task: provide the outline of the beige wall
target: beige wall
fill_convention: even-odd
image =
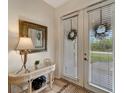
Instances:
[[[9,8],[8,6],[9,11],[8,16],[9,16],[8,20],[9,18],[8,26],[9,24],[9,32],[8,41],[9,41],[8,61],[9,69],[8,67],[9,72],[17,71],[21,66],[22,62],[20,56],[18,52],[14,50],[16,48],[18,40],[19,30],[18,24],[18,20],[21,19],[34,22],[35,23],[36,23],[47,26],[48,28],[48,48],[47,52],[41,52],[30,54],[28,56],[28,61],[27,66],[33,66],[35,60],[41,60],[41,62],[42,62],[44,58],[51,58],[53,62],[54,60],[55,62],[55,21],[54,23],[55,17],[55,9],[48,5],[42,0],[9,0]]]

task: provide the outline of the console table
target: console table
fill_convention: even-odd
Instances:
[[[29,93],[37,93],[41,91],[48,86],[51,88],[52,88],[52,85],[54,80],[53,75],[54,70],[55,72],[55,64],[51,65],[47,66],[49,65],[45,66],[44,66],[36,70],[33,70],[33,69],[28,73],[21,73],[17,74],[13,73],[10,73],[8,77],[9,83],[9,93],[11,93],[11,85],[15,85],[20,86],[24,83],[26,83],[27,87],[25,91],[27,91]],[[41,75],[45,75],[48,74],[49,78],[49,82],[44,85],[44,86],[37,90],[32,90],[32,81],[37,78],[41,76]]]

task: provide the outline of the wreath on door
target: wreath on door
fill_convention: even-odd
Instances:
[[[101,39],[105,38],[107,36],[106,31],[107,33],[109,29],[110,31],[110,25],[106,24],[101,24],[97,25],[94,27],[95,35],[96,38]]]
[[[77,33],[78,32],[74,29],[72,29],[68,34],[67,38],[68,36],[68,40],[72,40],[72,41],[76,39]]]
[[[100,24],[94,26],[95,36],[95,38],[102,39],[103,39],[109,34],[107,33],[111,28],[111,24],[107,23],[103,23],[102,21],[103,21],[102,17],[103,19],[102,14],[102,9],[100,9]]]

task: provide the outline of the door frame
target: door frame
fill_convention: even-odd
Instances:
[[[83,39],[84,50],[82,51],[84,51],[83,56],[83,58],[86,58],[84,57],[88,58],[89,52],[89,38],[88,23],[88,13],[87,12],[92,10],[97,9],[101,7],[103,7],[107,5],[114,4],[114,0],[107,0],[105,1],[92,6],[88,7],[84,9],[83,10],[84,19],[83,23],[84,21],[83,25],[84,29],[83,30],[83,36],[84,34]],[[83,71],[84,75],[83,73],[84,77],[84,87],[95,92],[96,93],[111,93],[110,91],[104,89],[95,85],[89,83],[89,77],[90,79],[89,74],[89,72],[88,72],[90,68],[89,67],[89,60],[87,60],[85,61],[84,59],[83,63],[83,69],[84,73]],[[115,48],[114,43],[115,45],[114,41],[115,41],[113,37],[113,58],[114,58],[114,53],[115,55],[114,50],[114,46]],[[112,32],[113,30],[113,36],[114,38],[115,36],[114,32],[115,34],[114,27],[114,21],[112,25],[113,25]],[[113,86],[113,90],[114,90],[114,88]],[[113,92],[115,91],[111,92],[113,93],[115,93]],[[114,77],[113,80],[114,82]],[[112,19],[114,19],[113,17]],[[113,60],[114,63],[114,59]],[[113,74],[114,76],[114,73]]]

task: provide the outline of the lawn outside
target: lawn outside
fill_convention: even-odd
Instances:
[[[98,62],[112,62],[112,52],[106,52],[96,51],[92,51],[90,52],[91,58],[91,63]]]

